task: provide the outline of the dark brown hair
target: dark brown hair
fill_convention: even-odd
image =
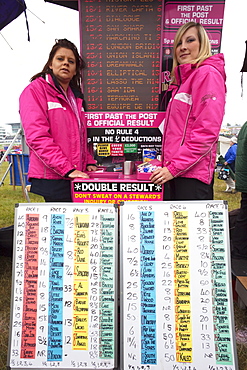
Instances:
[[[44,77],[46,73],[47,74],[51,74],[52,76],[52,71],[49,66],[50,66],[54,57],[56,53],[60,48],[64,48],[72,50],[76,60],[76,74],[75,74],[70,82],[70,85],[74,87],[81,88],[81,84],[82,80],[81,71],[86,68],[86,63],[81,56],[80,56],[76,47],[73,43],[66,39],[56,39],[54,44],[50,52],[48,60],[44,66],[42,71],[34,75],[30,80],[31,81],[32,81],[39,77]]]

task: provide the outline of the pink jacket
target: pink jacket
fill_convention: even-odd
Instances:
[[[162,150],[163,166],[167,167],[171,174],[175,177],[182,177],[195,178],[207,184],[211,182],[214,172],[216,157],[216,153],[218,138],[224,114],[226,88],[225,83],[224,59],[223,54],[218,54],[208,58],[196,69],[196,65],[188,64],[179,65],[175,70],[175,74],[178,85],[171,85],[172,93],[172,97],[167,108]]]
[[[57,179],[61,179],[73,168],[85,172],[87,164],[93,164],[96,162],[88,152],[87,147],[87,139],[86,126],[82,104],[83,100],[81,97],[76,97],[76,102],[79,114],[78,119],[70,104],[62,93],[56,87],[52,78],[50,75],[46,75],[46,79],[39,77],[29,84],[22,93],[20,97],[20,114],[27,144],[30,149],[30,160],[28,178]],[[78,121],[80,119],[80,125]]]

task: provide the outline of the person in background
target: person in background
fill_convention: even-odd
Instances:
[[[67,39],[58,39],[50,51],[49,57],[42,71],[31,78],[31,83],[25,88],[20,97],[20,116],[24,131],[26,142],[30,150],[30,159],[28,177],[31,184],[31,192],[44,196],[45,202],[71,202],[71,178],[89,178],[85,171],[96,171],[95,161],[88,151],[87,146],[87,132],[84,112],[85,104],[81,90],[81,71],[87,66],[80,56],[75,45]]]
[[[162,185],[168,182],[170,200],[208,200],[213,199],[213,180],[218,138],[224,114],[226,89],[225,82],[224,58],[222,54],[212,55],[209,38],[205,30],[200,24],[193,22],[187,22],[177,32],[174,42],[173,68],[172,72],[173,80],[168,90],[172,92],[172,96],[167,108],[164,128],[162,152],[162,167],[154,171],[150,178],[153,183]]]
[[[232,232],[231,248],[232,250],[232,258],[239,259],[247,259],[247,232],[246,234],[247,226],[247,164],[247,121],[242,127],[238,135],[238,145],[236,158],[235,165],[235,172],[236,190],[241,192],[241,204],[239,212],[237,216],[234,230]]]
[[[230,147],[226,153],[225,156],[225,160],[224,164],[225,166],[229,166],[231,170],[230,173],[229,178],[226,180],[225,181],[227,187],[226,188],[225,192],[235,193],[235,162],[237,150],[237,136],[236,138],[235,136],[231,138],[230,143]]]

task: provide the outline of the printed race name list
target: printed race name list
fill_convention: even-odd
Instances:
[[[85,93],[89,111],[151,111],[158,110],[159,90],[160,58],[161,34],[162,0],[150,0],[146,2],[138,0],[130,0],[124,3],[116,0],[106,1],[93,0],[89,2],[81,2],[81,22],[83,46],[83,52],[88,62],[88,69],[85,74]]]

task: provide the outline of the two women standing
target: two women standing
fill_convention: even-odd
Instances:
[[[155,170],[150,178],[153,183],[161,185],[168,183],[170,200],[208,200],[213,199],[213,182],[217,144],[224,113],[226,88],[225,83],[224,59],[222,54],[212,55],[209,38],[204,28],[199,23],[189,22],[184,25],[178,30],[174,42],[173,68],[172,72],[173,80],[169,89],[172,93],[172,97],[166,112],[162,151],[163,167]],[[30,149],[30,162],[29,177],[32,182],[31,191],[44,196],[46,201],[70,201],[70,183],[69,178],[80,177],[87,177],[84,171],[95,169],[95,162],[87,150],[86,127],[83,111],[83,97],[80,90],[80,71],[85,66],[75,46],[65,39],[57,41],[42,72],[32,78],[32,82],[23,92],[20,99],[20,112],[27,143]]]

